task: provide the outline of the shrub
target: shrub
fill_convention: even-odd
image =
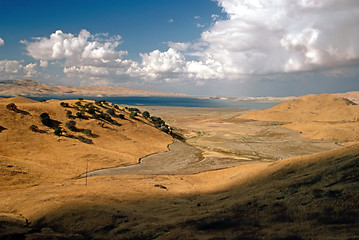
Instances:
[[[13,103],[9,103],[11,104],[7,104],[6,107],[8,110],[15,111],[16,113],[17,109],[17,106]]]
[[[119,113],[118,118],[122,119],[126,119],[125,118],[124,114],[120,114]]]
[[[81,106],[81,101],[77,101],[75,104],[78,106]]]
[[[31,131],[36,132],[38,131],[38,127],[35,125],[31,125],[29,128]]]
[[[50,118],[49,114],[45,113],[43,113],[40,115],[41,121],[45,126],[52,127],[52,120]]]
[[[69,107],[69,103],[65,102],[61,102],[60,105],[60,106],[65,107]]]
[[[66,113],[66,117],[71,118],[72,116],[72,112],[68,110]]]
[[[47,118],[50,118],[49,114],[47,113],[44,113],[40,114],[40,116],[41,119]]]
[[[109,115],[114,116],[115,116],[115,110],[113,109],[107,109],[107,111],[106,111]]]
[[[136,115],[137,117],[137,112],[131,112],[129,116],[130,118],[134,119],[135,117]]]
[[[75,125],[76,125],[76,122],[72,120],[72,121],[67,122],[66,125],[67,128],[73,131],[76,131],[77,129]]]
[[[92,140],[90,139],[85,138],[81,136],[76,137],[82,142],[88,144],[93,144]]]
[[[102,102],[99,100],[95,100],[95,104],[101,106],[102,106]]]
[[[82,98],[78,98],[79,101],[85,100]]]
[[[93,105],[91,105],[87,111],[89,114],[95,114],[96,113],[95,109]]]
[[[83,133],[88,136],[92,136],[92,133],[90,129],[85,129],[84,128]]]
[[[102,113],[98,116],[101,118],[107,121],[112,122],[112,119],[110,115],[108,114]]]
[[[59,128],[56,128],[54,132],[55,135],[57,136],[61,136],[62,132],[63,131]]]
[[[144,111],[142,114],[143,117],[146,118],[146,119],[150,117],[150,113],[148,111]]]
[[[119,110],[119,106],[115,104],[114,107],[115,109]]]
[[[140,113],[141,111],[137,108],[135,108],[131,107],[127,109],[131,112],[136,112]]]
[[[77,118],[84,118],[84,113],[82,112],[77,112],[76,115]]]

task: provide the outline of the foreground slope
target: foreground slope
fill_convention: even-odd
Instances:
[[[37,186],[4,193],[0,204],[3,236],[26,236],[30,239],[61,239],[65,238],[78,239],[232,239],[357,239],[359,235],[359,208],[357,199],[359,198],[359,145],[352,145],[322,153],[282,160],[274,163],[264,163],[237,166],[237,167],[192,175],[137,175],[90,178],[87,188],[84,183],[84,179],[67,181],[61,184]]]
[[[344,98],[326,94],[322,95],[311,95],[290,101],[285,102],[266,110],[251,112],[238,117],[242,119],[251,119],[259,121],[265,121],[278,122],[284,124],[284,127],[295,130],[302,133],[304,137],[315,139],[339,141],[359,141],[359,105]]]

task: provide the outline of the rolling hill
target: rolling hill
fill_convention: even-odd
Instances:
[[[166,93],[155,91],[148,91],[138,90],[127,88],[118,87],[100,86],[89,86],[80,88],[71,86],[54,86],[47,84],[42,83],[32,80],[17,79],[15,80],[0,80],[0,96],[28,96],[32,97],[51,96],[117,96],[132,96],[136,95],[151,96],[182,95],[184,94]]]

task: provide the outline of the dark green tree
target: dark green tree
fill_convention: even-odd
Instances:
[[[146,118],[146,119],[150,117],[150,113],[148,111],[144,111],[142,114],[143,117]]]

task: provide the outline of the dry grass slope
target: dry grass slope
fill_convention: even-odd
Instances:
[[[290,101],[285,102],[267,110],[251,112],[247,114],[237,117],[243,119],[251,119],[261,121],[266,121],[286,123],[284,127],[301,132],[304,137],[314,139],[338,141],[350,142],[359,140],[359,105],[356,104],[347,99],[327,94],[322,95],[311,95]]]

